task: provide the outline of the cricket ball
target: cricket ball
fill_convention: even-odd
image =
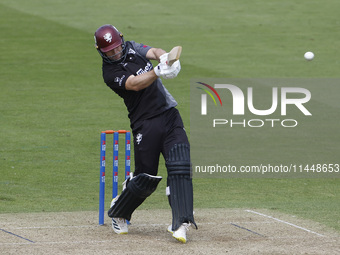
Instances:
[[[309,61],[311,61],[314,57],[314,53],[309,51],[304,54],[304,58]]]

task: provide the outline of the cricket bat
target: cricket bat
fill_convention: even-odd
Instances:
[[[168,57],[167,64],[170,66],[176,61],[179,59],[182,51],[182,47],[181,46],[177,46],[175,47],[169,52]]]

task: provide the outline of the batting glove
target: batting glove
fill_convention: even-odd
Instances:
[[[166,70],[170,68],[169,66],[164,63],[159,63],[154,69],[155,74],[159,77],[164,75],[166,72]]]
[[[173,64],[169,69],[165,70],[165,73],[161,76],[165,79],[171,79],[177,77],[177,76],[179,73],[181,69],[180,61],[178,60],[173,63]]]
[[[177,76],[181,69],[180,61],[178,60],[175,62],[174,62],[172,66],[162,63],[158,64],[154,69],[156,75],[165,79],[171,79],[177,77]]]
[[[169,53],[165,53],[160,56],[160,60],[159,63],[163,64],[167,64],[168,57]]]
[[[161,63],[157,65],[154,69],[156,75],[165,79],[170,79],[175,78],[178,74],[180,72],[181,68],[179,60],[175,62],[174,62],[172,66],[168,66],[167,64],[163,64]]]

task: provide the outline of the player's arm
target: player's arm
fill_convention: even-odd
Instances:
[[[152,70],[148,72],[137,76],[132,75],[128,77],[125,84],[125,88],[128,90],[138,91],[146,88],[154,82],[158,77],[155,73],[154,70]],[[152,48],[148,50],[146,54],[146,58],[150,60],[155,60],[159,61],[160,56],[167,52],[166,51],[162,49],[158,48]]]
[[[128,77],[125,84],[125,88],[128,90],[138,91],[146,88],[152,84],[157,78],[161,76],[166,79],[173,78],[177,76],[181,68],[178,60],[175,65],[169,66],[165,63],[168,59],[168,53],[164,50],[160,48],[150,48],[146,54],[146,58],[152,60],[156,60],[160,62],[160,57],[162,56],[163,61],[159,64],[152,70],[146,73],[136,76],[132,75]]]
[[[137,91],[144,89],[151,85],[158,77],[153,70],[150,71],[137,76],[132,75],[127,78],[125,85],[126,90],[130,90]]]
[[[146,58],[150,60],[157,60],[159,63],[160,59],[160,56],[166,53],[166,51],[160,48],[151,48],[146,54]]]
[[[177,61],[171,66],[169,66],[165,64],[158,64],[155,68],[150,71],[137,76],[131,75],[128,77],[125,83],[125,89],[128,90],[138,91],[146,88],[152,84],[158,77],[162,77],[165,79],[171,79],[176,77],[181,69],[179,61]]]

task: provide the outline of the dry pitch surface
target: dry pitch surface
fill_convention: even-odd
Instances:
[[[117,235],[112,232],[109,218],[105,218],[105,225],[98,226],[98,212],[9,214],[0,214],[0,254],[135,254],[340,254],[340,236],[337,232],[330,230],[315,222],[299,219],[293,216],[271,211],[257,209],[251,210],[239,209],[200,209],[195,211],[196,222],[198,223],[199,230],[190,229],[188,233],[188,242],[184,244],[178,243],[166,230],[170,222],[171,215],[169,210],[137,210],[134,214],[128,235]]]

